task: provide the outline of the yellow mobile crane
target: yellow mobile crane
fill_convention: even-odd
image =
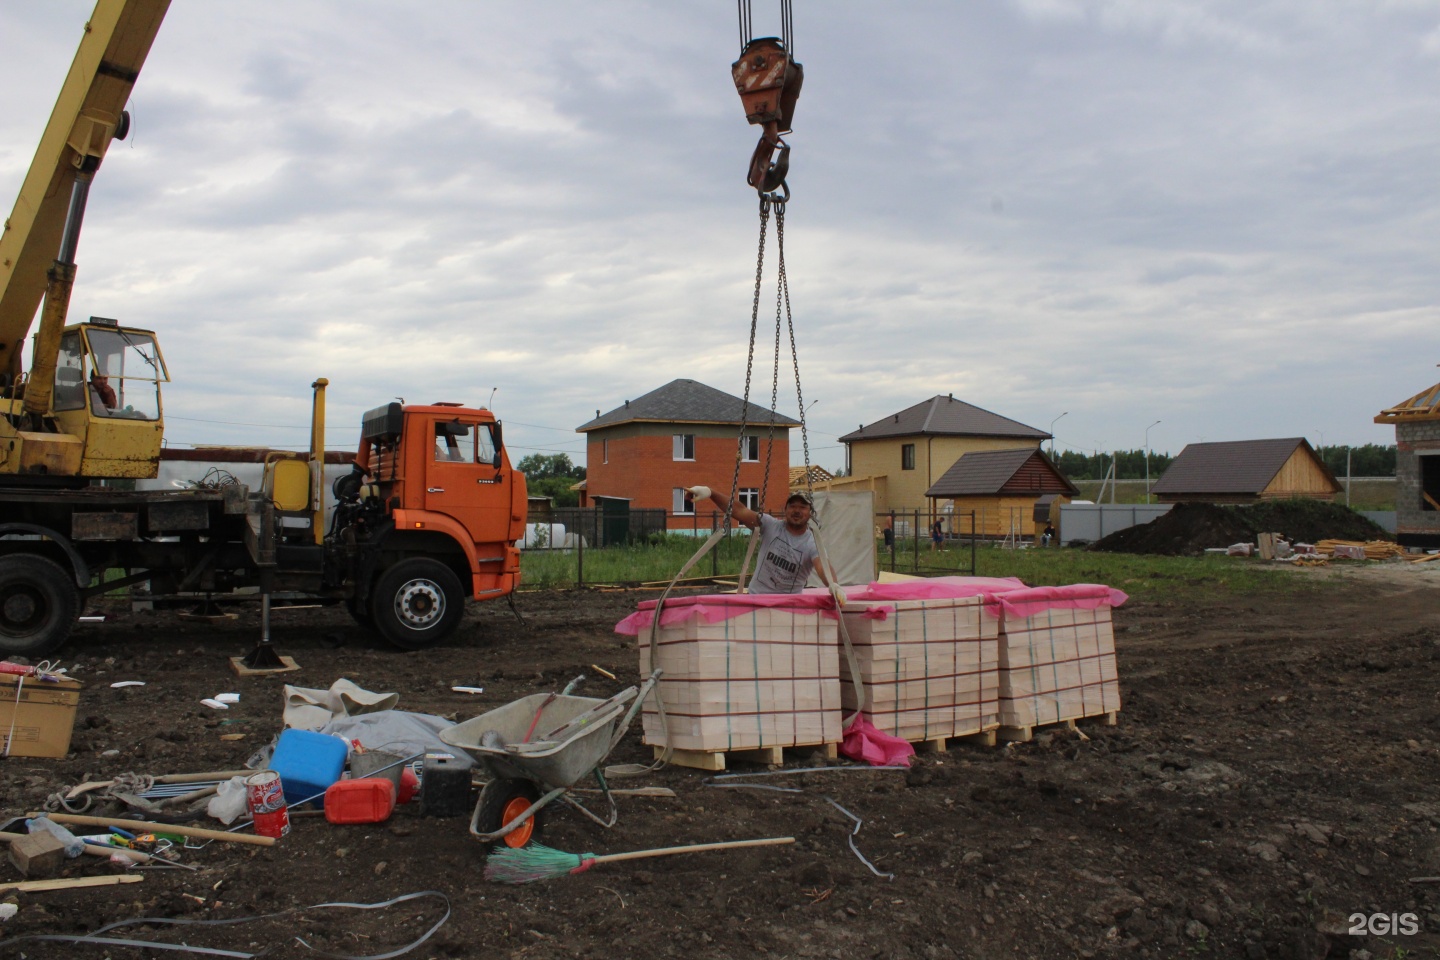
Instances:
[[[325,378],[315,380],[311,450],[305,460],[271,452],[259,491],[238,484],[180,490],[132,490],[100,480],[156,477],[163,435],[160,384],[169,379],[153,333],[99,318],[65,325],[87,190],[113,139],[124,138],[128,122],[124,107],[170,0],[99,0],[0,243],[0,656],[48,654],[66,640],[84,601],[117,587],[147,580],[156,591],[215,597],[258,588],[262,601],[263,642],[243,665],[256,670],[280,665],[268,643],[268,600],[275,589],[343,602],[357,621],[405,649],[421,649],[452,633],[461,620],[466,599],[510,598],[520,579],[518,540],[525,534],[526,479],[510,462],[499,423],[489,410],[450,403],[381,406],[364,415],[353,471],[332,486],[337,503],[327,528],[322,487]],[[38,309],[41,315],[29,373],[21,375],[20,352]]]
[[[90,478],[148,478],[156,475],[163,431],[159,384],[169,378],[153,333],[99,318],[67,326],[66,318],[76,271],[75,254],[90,185],[112,141],[126,137],[130,119],[124,108],[169,5],[169,0],[98,0],[14,208],[0,235],[0,483],[54,486],[84,486]],[[41,314],[28,374],[22,374],[21,352],[38,310]]]

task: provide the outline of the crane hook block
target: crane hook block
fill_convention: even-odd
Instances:
[[[732,66],[732,75],[749,123],[769,126],[773,124],[775,135],[790,132],[794,110],[803,82],[803,67],[790,56],[778,38],[754,38],[746,46],[740,57]]]
[[[752,39],[732,67],[732,75],[749,123],[763,126],[763,133],[751,159],[747,182],[762,193],[773,191],[783,183],[788,165],[788,147],[780,138],[780,134],[790,132],[795,107],[803,82],[803,67],[792,58],[778,37]]]

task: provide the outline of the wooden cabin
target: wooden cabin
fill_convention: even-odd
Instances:
[[[1373,419],[1375,423],[1394,425],[1396,433],[1396,494],[1397,542],[1403,546],[1430,549],[1440,548],[1440,384],[1436,384],[1403,402],[1384,410]]]
[[[1188,444],[1150,490],[1161,504],[1194,501],[1217,503],[1252,503],[1264,500],[1300,498],[1332,500],[1343,488],[1304,437]]]
[[[946,500],[951,504],[947,533],[965,536],[971,529],[968,514],[975,513],[975,534],[986,537],[1039,537],[1047,522],[1036,517],[1050,513],[1035,509],[1043,499],[1047,507],[1067,502],[1078,494],[1078,490],[1040,449],[1031,448],[972,452],[962,455],[924,494],[933,501]]]

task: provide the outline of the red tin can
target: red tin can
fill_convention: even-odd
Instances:
[[[248,805],[253,820],[256,834],[277,839],[288,834],[290,827],[287,807],[279,774],[267,769],[253,775],[245,781]]]

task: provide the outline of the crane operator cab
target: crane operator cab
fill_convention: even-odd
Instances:
[[[67,327],[61,339],[52,403],[57,425],[66,433],[81,438],[83,455],[78,474],[83,477],[152,478],[157,474],[163,427],[160,384],[169,378],[153,332],[122,327],[114,320],[92,317],[89,322]]]

